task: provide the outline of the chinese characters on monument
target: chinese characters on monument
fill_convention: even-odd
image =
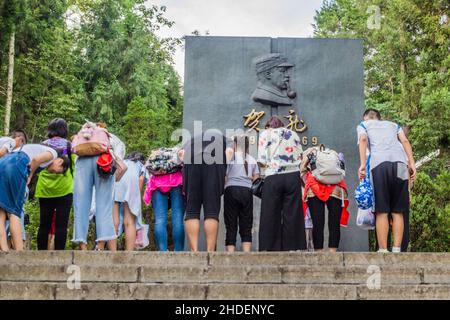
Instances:
[[[256,109],[252,109],[247,115],[243,116],[244,120],[244,127],[249,128],[247,132],[254,130],[258,133],[260,130],[259,125],[265,115],[265,111],[256,111]],[[289,129],[299,133],[303,133],[307,131],[308,127],[303,119],[299,119],[298,115],[296,114],[295,110],[291,109],[288,115],[284,116],[289,122],[285,127]],[[311,137],[311,144],[314,146],[318,145],[318,137]],[[302,138],[302,145],[308,145],[309,141],[308,142],[308,137],[304,136]]]

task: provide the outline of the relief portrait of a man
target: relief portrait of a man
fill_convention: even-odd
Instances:
[[[288,62],[287,58],[278,53],[271,53],[259,57],[254,60],[258,82],[257,87],[252,96],[253,101],[272,106],[290,106],[293,104],[292,99],[296,98],[296,93],[290,89],[290,78],[288,72],[289,69],[294,67],[294,65]]]

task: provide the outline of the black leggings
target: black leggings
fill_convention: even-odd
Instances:
[[[68,223],[74,195],[70,194],[62,197],[52,198],[39,198],[40,208],[40,222],[37,240],[38,250],[48,250],[48,238],[52,223],[53,214],[56,213],[55,236],[55,250],[64,250],[66,245]]]
[[[253,195],[250,188],[239,186],[230,186],[225,189],[224,196],[224,218],[226,229],[226,237],[225,246],[235,246],[238,229],[239,227],[239,233],[241,238],[241,242],[252,242],[253,212]]]
[[[329,239],[328,248],[338,248],[340,240],[340,223],[342,208],[342,200],[330,196],[326,203],[316,197],[308,198],[308,207],[309,207],[313,225],[313,232],[312,230],[313,237],[314,249],[319,250],[323,249],[324,245],[324,236],[325,214],[325,204],[327,205],[328,211],[328,219]]]

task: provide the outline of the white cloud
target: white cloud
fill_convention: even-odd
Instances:
[[[180,37],[191,34],[194,30],[198,30],[203,34],[207,31],[213,36],[247,36],[282,37],[312,37],[313,33],[312,23],[315,11],[320,8],[322,0],[206,0],[154,0],[148,2],[157,5],[163,5],[167,7],[166,17],[176,23],[171,29],[165,28],[159,31],[158,35],[162,37]],[[180,47],[174,57],[176,69],[182,78],[184,74],[184,51]]]

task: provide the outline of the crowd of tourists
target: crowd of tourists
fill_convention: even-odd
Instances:
[[[48,126],[47,139],[41,143],[29,143],[25,132],[17,129],[8,137],[0,137],[0,251],[24,250],[26,212],[24,208],[31,185],[35,184],[34,197],[39,199],[40,219],[37,236],[37,249],[45,250],[49,249],[49,235],[53,235],[53,250],[66,249],[69,222],[73,208],[73,242],[82,250],[92,249],[116,251],[118,247],[117,238],[124,234],[124,250],[136,250],[148,247],[149,227],[143,221],[141,203],[153,206],[154,239],[158,251],[169,251],[168,219],[171,219],[173,249],[197,251],[202,247],[200,233],[202,216],[206,251],[216,251],[219,228],[219,219],[223,219],[226,227],[225,246],[227,251],[232,252],[239,249],[248,253],[253,247],[254,203],[255,197],[261,198],[258,251],[268,251],[327,250],[337,252],[341,236],[340,229],[349,223],[349,201],[356,201],[358,208],[358,225],[376,229],[379,251],[387,253],[389,228],[392,223],[393,237],[392,252],[400,252],[409,208],[409,187],[417,175],[411,146],[400,126],[392,122],[382,120],[378,110],[368,109],[357,127],[360,161],[359,171],[346,174],[358,174],[361,183],[355,191],[356,197],[351,200],[345,180],[346,172],[344,155],[322,145],[303,150],[300,138],[296,132],[285,127],[281,119],[272,116],[259,135],[257,157],[250,154],[249,138],[246,134],[233,136],[230,140],[221,134],[209,139],[203,132],[178,147],[159,148],[147,155],[137,152],[126,154],[126,146],[118,137],[110,133],[104,124],[87,122],[75,136],[69,137],[68,125],[64,119],[53,119]],[[88,235],[91,223],[95,225],[95,248],[88,248]],[[328,241],[326,247],[324,238],[326,211],[328,215]],[[239,233],[241,245],[236,245]],[[223,198],[223,216],[220,215]]]

